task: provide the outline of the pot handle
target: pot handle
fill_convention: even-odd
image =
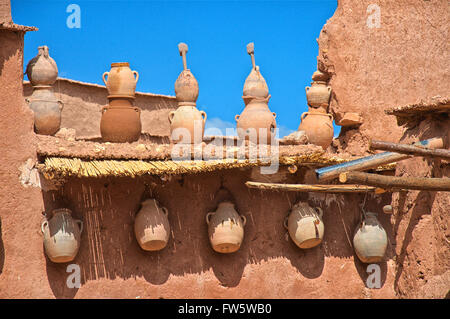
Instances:
[[[304,117],[306,117],[309,113],[310,112],[305,112],[301,115],[301,119],[303,122]]]
[[[305,92],[308,93],[308,92],[310,88],[311,87],[307,86],[305,88]]]
[[[137,113],[141,113],[139,112],[141,111],[139,107],[134,107],[134,109]]]
[[[328,93],[331,93],[331,89],[332,90],[331,86],[327,86]]]
[[[135,83],[137,83],[139,78],[139,73],[136,71],[132,71],[132,72],[135,76]]]
[[[332,114],[328,113],[327,114],[330,118],[333,123],[334,119],[334,118]]]
[[[315,207],[315,209],[317,212],[320,218],[322,219],[323,213],[323,212],[322,208],[318,207]]]
[[[246,224],[247,219],[246,218],[244,215],[240,215],[241,221],[242,219],[243,226],[247,225]]]
[[[41,230],[42,234],[44,234],[44,230],[45,226],[48,226],[48,221],[46,220],[44,220],[41,225]]]
[[[74,219],[75,223],[77,223],[80,229],[80,234],[82,233],[83,229],[83,221],[79,220],[75,220]]]
[[[283,222],[283,224],[284,228],[288,229],[288,223],[289,213],[285,218]]]
[[[59,107],[60,111],[62,111],[64,107],[64,102],[63,102],[60,100],[56,101],[60,104]]]
[[[206,216],[206,222],[209,226],[210,222],[210,217],[216,213],[214,212],[209,212]]]
[[[163,212],[166,217],[168,216],[168,209],[165,207],[161,207],[161,208]]]
[[[105,84],[106,86],[107,84],[107,80],[105,78],[106,74],[109,78],[109,72],[104,72],[102,76],[103,81]]]
[[[236,122],[238,122],[240,117],[240,115],[238,114],[234,116],[236,117],[235,118]]]
[[[99,112],[103,113],[107,110],[107,106],[105,105],[101,107],[101,111]]]
[[[200,111],[201,114],[203,118],[203,123],[205,123],[207,118],[207,116],[206,112],[202,111]]]
[[[277,114],[274,112],[272,112],[273,117],[276,118]]]
[[[28,104],[32,103],[31,102],[29,98],[25,98],[25,102]]]
[[[173,119],[175,115],[175,111],[171,111],[170,113],[169,111],[169,114],[168,118],[171,125],[173,120]]]

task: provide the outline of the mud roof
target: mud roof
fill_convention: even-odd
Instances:
[[[33,31],[37,31],[38,29],[37,27],[29,26],[25,26],[16,24],[11,21],[12,22],[6,22],[0,23],[0,30],[1,30],[20,31],[24,32]]]
[[[406,120],[409,118],[419,117],[425,115],[429,113],[450,113],[450,97],[435,96],[428,99],[423,99],[416,103],[401,106],[397,106],[390,108],[386,109],[385,112],[388,115],[394,115],[398,117]]]

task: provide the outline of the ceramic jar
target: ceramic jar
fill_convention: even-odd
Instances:
[[[302,114],[301,118],[301,122],[298,128],[298,131],[304,131],[308,137],[309,143],[321,146],[325,151],[331,143],[333,139],[334,134],[333,121],[333,115],[326,113],[313,112],[309,111]]]
[[[269,95],[268,87],[266,82],[259,70],[259,66],[258,66],[252,69],[244,84],[243,93],[244,96],[254,97],[265,98]]]
[[[388,242],[387,238],[387,234],[381,224],[377,219],[377,213],[367,212],[365,218],[357,228],[354,233],[353,244],[356,253],[359,259],[364,263],[377,263],[381,262],[385,254]]]
[[[52,89],[50,86],[39,86],[34,88],[32,95],[25,100],[33,111],[34,115],[34,129],[37,134],[48,135],[53,135],[60,129],[61,117],[61,112],[63,108],[63,102],[56,99]]]
[[[189,69],[186,69],[181,72],[175,83],[175,92],[177,101],[182,102],[196,102],[199,92],[199,87],[197,81]]]
[[[73,219],[71,215],[72,212],[68,209],[63,208],[54,210],[52,218],[43,222],[41,226],[41,230],[43,234],[45,252],[51,261],[57,263],[64,263],[72,261],[76,256],[78,252],[80,244],[80,238],[83,228],[83,222],[80,220]]]
[[[198,144],[202,143],[204,134],[204,128],[207,117],[206,113],[204,111],[200,111],[195,107],[195,103],[191,102],[179,102],[179,106],[176,111],[171,111],[168,118],[170,123],[171,137],[171,141],[175,143],[186,144]]]
[[[134,227],[135,235],[140,247],[146,251],[157,251],[165,248],[169,240],[170,232],[170,226],[168,218],[168,210],[164,207],[159,206],[155,199],[149,199],[142,202],[142,207],[137,214],[135,218]]]
[[[271,141],[274,136],[276,127],[276,113],[269,110],[268,103],[270,95],[266,99],[254,98],[248,98],[246,106],[241,114],[234,117],[237,122],[237,132],[240,139],[246,139],[256,143],[271,144]]]
[[[132,71],[129,66],[129,62],[120,62],[116,63],[112,63],[110,72],[105,72],[102,77],[107,89],[109,93],[109,97],[135,97],[135,90],[139,75],[137,71]]]
[[[138,107],[122,106],[118,105],[110,106],[104,106],[102,109],[102,115],[100,125],[100,130],[103,141],[108,142],[121,143],[138,141],[141,133],[141,121],[140,117],[141,111]]]
[[[315,108],[323,109],[322,112],[326,112],[328,107],[331,94],[331,87],[326,85],[328,84],[324,81],[311,81],[311,87],[305,87],[307,100],[308,105]]]
[[[208,225],[208,232],[211,245],[216,252],[223,253],[232,253],[238,250],[242,243],[244,235],[244,227],[246,223],[246,219],[245,216],[239,215],[235,209],[233,203],[229,202],[221,202],[215,212],[211,212],[206,215],[206,221]]]
[[[32,86],[48,86],[54,84],[57,78],[58,74],[58,70],[57,66],[55,62],[49,55],[49,48],[46,46],[39,46],[38,49],[38,54],[32,59],[31,59],[27,65],[26,72]]]
[[[318,207],[312,208],[307,203],[299,202],[293,206],[289,214],[286,218],[284,224],[285,228],[287,228],[290,236],[294,243],[300,248],[305,249],[314,247],[320,244],[323,238],[324,232],[324,224],[322,220],[323,210]]]

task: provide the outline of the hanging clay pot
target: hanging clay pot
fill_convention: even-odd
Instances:
[[[167,244],[169,240],[170,230],[170,226],[168,218],[168,210],[164,207],[160,207],[157,203],[155,199],[149,199],[142,202],[142,207],[137,214],[134,223],[134,229],[136,238],[141,248],[147,251],[157,251],[163,249]]]
[[[54,210],[52,218],[49,220],[45,220],[40,227],[44,237],[44,245],[45,251],[50,260],[56,263],[64,263],[72,261],[76,256],[78,252],[80,244],[80,238],[83,228],[83,222],[79,220],[76,220],[71,217],[71,210],[63,208]]]
[[[102,115],[100,125],[101,134],[103,141],[108,142],[121,143],[138,141],[141,133],[141,122],[140,115],[141,111],[138,107],[120,106],[117,105],[112,107],[108,106],[104,106],[102,109]]]
[[[41,86],[39,85],[48,86],[54,84],[57,78],[58,74],[58,70],[57,66],[55,62],[49,55],[49,48],[46,46],[39,46],[38,49],[38,54],[32,59],[31,59],[27,65],[26,72],[32,86]]]
[[[204,134],[204,128],[207,117],[206,113],[204,111],[200,111],[195,107],[195,103],[189,102],[180,102],[177,110],[170,112],[168,118],[170,123],[171,135],[171,141],[175,143],[190,144],[197,144],[202,143]]]
[[[242,243],[244,235],[244,227],[246,223],[246,219],[245,216],[239,215],[235,209],[233,203],[229,202],[221,202],[215,212],[211,212],[206,215],[206,221],[208,225],[208,232],[211,245],[216,252],[223,253],[232,253],[238,250]]]
[[[107,89],[109,93],[109,97],[135,97],[135,90],[139,75],[137,71],[132,71],[129,66],[129,62],[120,62],[111,64],[111,69],[109,72],[105,72],[102,77]]]
[[[324,224],[322,220],[323,210],[318,207],[312,208],[307,203],[299,202],[292,207],[291,211],[285,221],[284,225],[288,230],[290,237],[299,248],[305,249],[314,247],[320,244],[323,238],[324,232]]]
[[[33,111],[34,115],[34,129],[37,134],[48,135],[54,135],[60,129],[61,119],[61,112],[63,108],[63,101],[57,100],[53,92],[52,87],[48,86],[39,86],[34,88],[32,95],[25,100]]]
[[[387,234],[381,224],[377,219],[377,213],[367,212],[365,218],[357,228],[354,235],[353,244],[355,251],[359,259],[364,263],[377,263],[381,262],[385,254],[387,246]]]
[[[323,112],[326,112],[328,107],[331,93],[331,87],[326,85],[328,84],[323,81],[311,81],[311,87],[305,87],[307,100],[308,105],[315,108],[324,108]]]
[[[313,112],[309,111],[302,114],[301,118],[301,122],[298,128],[298,131],[304,131],[308,137],[309,143],[321,146],[325,151],[331,143],[333,139],[334,134],[333,121],[333,115],[326,113]]]
[[[268,103],[270,95],[266,99],[254,98],[248,98],[244,97],[244,101],[248,103],[241,114],[234,117],[237,122],[237,132],[240,139],[247,139],[254,143],[258,143],[270,144],[274,136],[276,127],[276,113],[269,110]]]

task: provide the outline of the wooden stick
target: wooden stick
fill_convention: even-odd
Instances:
[[[380,175],[361,172],[347,172],[339,174],[339,181],[342,183],[355,183],[379,187],[386,189],[397,188],[419,190],[442,191],[450,191],[450,178],[442,177],[444,178],[430,178],[408,177],[397,177]]]
[[[384,152],[381,153],[340,164],[335,165],[315,170],[318,180],[329,180],[338,177],[340,173],[348,171],[358,171],[365,170],[378,167],[378,166],[395,162],[406,159],[412,156],[393,152]],[[417,146],[422,146],[430,148],[442,148],[444,144],[442,138],[432,138],[432,139],[420,141],[413,144]]]
[[[281,190],[285,191],[306,192],[312,192],[335,193],[351,193],[368,192],[372,192],[379,191],[376,187],[372,187],[357,185],[319,185],[315,184],[311,185],[303,184],[285,184],[269,183],[253,182],[249,181],[245,183],[247,187],[265,190]]]
[[[430,149],[413,145],[402,144],[389,142],[379,141],[371,141],[368,148],[375,150],[379,150],[390,151],[405,154],[411,155],[428,156],[434,156],[443,158],[450,159],[450,150],[442,149]]]

